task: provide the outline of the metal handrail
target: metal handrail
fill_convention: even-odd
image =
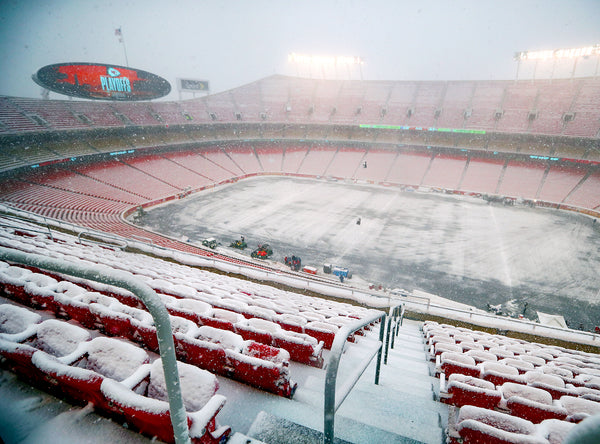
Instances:
[[[388,314],[387,329],[385,345],[384,364],[387,364],[388,357],[388,353],[390,348],[394,349],[395,337],[398,333],[399,326],[403,325],[402,324],[405,308],[404,303],[394,306],[390,307]],[[390,343],[390,336],[391,338],[391,346]]]
[[[385,327],[385,320],[386,314],[377,310],[369,316],[346,325],[342,327],[336,334],[331,349],[327,366],[324,396],[324,423],[323,442],[327,444],[332,444],[334,437],[334,425],[335,413],[346,398],[375,355],[378,354],[377,365],[375,379],[375,384],[378,384],[381,358],[381,354],[383,338]],[[350,377],[345,381],[340,394],[339,399],[336,400],[336,382],[340,359],[349,336],[364,326],[381,319],[379,343],[371,354],[358,365]]]
[[[169,401],[169,408],[176,444],[189,444],[190,442],[186,411],[183,402],[175,352],[174,343],[169,315],[164,305],[158,296],[147,284],[125,272],[98,266],[84,265],[80,263],[74,263],[35,254],[26,253],[21,251],[0,247],[0,259],[77,277],[120,287],[130,291],[140,298],[152,316],[157,330],[159,349],[162,362]]]
[[[79,243],[84,244],[84,240],[89,243],[106,247],[116,249],[122,250],[127,247],[127,242],[119,236],[108,234],[101,234],[87,230],[79,233],[77,238]],[[110,240],[114,240],[116,243],[111,243],[107,241],[94,240],[89,238],[85,239],[86,235],[90,237],[94,237],[98,239]]]
[[[9,220],[23,222],[31,224],[31,222],[24,217],[17,214],[3,214],[2,217]],[[35,232],[36,233],[49,235],[50,239],[53,239],[52,232],[49,226],[45,217],[43,217],[43,223],[42,223],[45,227],[47,231],[46,232],[35,230],[27,227],[27,231]],[[1,226],[5,228],[10,228],[19,229],[19,227],[10,225],[2,224]],[[38,225],[40,224],[35,224]]]

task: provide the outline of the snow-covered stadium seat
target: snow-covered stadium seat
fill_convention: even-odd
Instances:
[[[33,340],[33,345],[40,350],[57,357],[62,357],[74,352],[83,344],[91,339],[90,333],[85,329],[69,323],[53,319],[48,319],[38,325],[35,337]]]
[[[475,377],[479,377],[481,371],[472,357],[463,354],[448,352],[443,352],[440,359],[441,365],[441,371],[448,376],[456,373]]]
[[[559,399],[561,404],[566,410],[568,415],[567,420],[571,422],[579,422],[589,416],[600,414],[600,402],[596,402],[591,400],[580,397],[564,396]]]
[[[63,357],[57,358],[42,351],[37,351],[32,358],[32,363],[44,376],[45,380],[51,387],[53,386],[62,394],[77,401],[91,402],[95,405],[103,406],[105,401],[100,391],[101,382],[106,378],[122,381],[133,374],[142,364],[149,362],[149,357],[146,352],[130,343],[111,338],[98,337],[88,342],[82,347],[77,347],[74,352]]]
[[[460,409],[457,422],[457,429],[459,434],[463,439],[463,443],[492,444],[548,444],[547,440],[536,434],[537,430],[535,425],[530,421],[493,410],[485,409],[474,406],[465,406]]]
[[[525,379],[528,385],[545,390],[551,395],[553,399],[558,399],[562,396],[569,395],[577,396],[577,392],[574,387],[570,388],[566,387],[564,380],[558,376],[544,373],[537,371],[529,371],[525,373]]]
[[[174,437],[169,410],[167,390],[161,360],[157,359],[151,364],[140,367],[139,371],[128,380],[120,382],[106,378],[101,385],[101,390],[111,411],[119,415],[142,433],[168,443],[174,443]],[[215,444],[222,442],[231,431],[228,427],[217,427],[216,416],[225,403],[225,397],[217,394],[218,384],[215,375],[188,364],[177,362],[181,386],[181,391],[186,411],[191,443]]]
[[[0,338],[2,338],[16,342],[20,342],[36,333],[37,325],[41,320],[41,316],[25,308],[9,304],[0,304]]]
[[[452,396],[449,402],[456,406],[473,405],[485,408],[492,409],[497,406],[501,399],[502,395],[491,382],[471,376],[456,373],[448,377],[447,390]]]
[[[560,404],[553,402],[551,395],[547,391],[534,387],[512,383],[505,383],[501,388],[502,395],[507,407],[513,415],[526,419],[536,424],[547,419],[557,419],[561,420],[567,418],[567,412]]]
[[[512,382],[521,384],[525,384],[525,380],[523,376],[519,375],[519,371],[514,367],[496,362],[491,362],[489,361],[482,364],[483,367],[482,374],[483,379],[487,380],[498,386],[502,385],[507,382]]]

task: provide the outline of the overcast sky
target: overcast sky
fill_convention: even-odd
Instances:
[[[45,65],[64,62],[91,62],[126,65],[123,46],[115,35],[115,29],[121,27],[126,46],[129,66],[155,73],[167,79],[174,88],[168,99],[177,99],[176,77],[209,80],[211,92],[220,92],[275,74],[372,80],[400,80],[515,79],[518,64],[512,58],[516,51],[581,47],[600,43],[600,0],[432,0],[428,1],[378,0],[178,0],[172,1],[140,0],[0,0],[0,95],[40,97],[40,87],[31,80],[31,75]],[[292,52],[307,54],[360,56],[364,58],[363,67],[336,71],[315,70],[288,62],[287,55]],[[572,66],[563,62],[553,75],[567,75]],[[531,66],[521,66],[520,76],[526,75]],[[52,93],[51,98],[64,98]]]

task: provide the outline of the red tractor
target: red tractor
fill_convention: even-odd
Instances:
[[[271,248],[268,244],[259,244],[257,248],[253,251],[252,250],[251,257],[253,258],[266,259],[272,255],[273,254],[273,250]]]

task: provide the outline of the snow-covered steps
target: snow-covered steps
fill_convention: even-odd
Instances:
[[[314,429],[286,419],[282,417],[264,412],[260,412],[250,429],[248,436],[258,439],[267,444],[295,444],[299,443],[312,444],[321,444],[323,440],[323,433]],[[391,433],[340,417],[336,419],[336,435],[334,439],[334,444],[363,443],[389,443],[416,444],[420,442],[409,438]]]
[[[386,387],[363,384],[354,388],[336,413],[335,421],[336,425],[336,436],[343,437],[344,429],[340,421],[355,423],[369,429],[375,429],[405,438],[409,438],[418,442],[437,443],[442,442],[442,425],[447,415],[447,406],[431,399],[431,391],[428,399],[421,394],[415,394],[397,391]],[[312,390],[304,386],[298,389],[295,396],[295,401],[302,402],[322,411],[323,405],[323,396],[322,391]],[[358,442],[373,442],[371,441],[354,441]]]

